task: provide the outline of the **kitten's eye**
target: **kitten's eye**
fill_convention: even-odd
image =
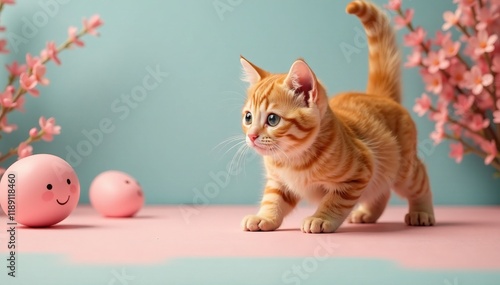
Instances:
[[[267,121],[268,125],[273,127],[277,125],[280,121],[281,117],[277,115],[272,113],[269,115],[268,116]]]
[[[71,183],[70,179],[66,179],[68,180],[66,181],[69,186]]]
[[[49,190],[52,190],[53,187],[52,184],[49,184],[45,187]]]
[[[247,112],[245,115],[245,122],[248,126],[249,125],[252,123],[252,116],[251,112]]]

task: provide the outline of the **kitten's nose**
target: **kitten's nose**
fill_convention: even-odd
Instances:
[[[260,136],[257,134],[248,134],[249,139],[253,142]]]

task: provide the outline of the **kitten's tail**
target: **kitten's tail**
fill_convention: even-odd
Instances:
[[[401,57],[400,51],[396,43],[395,32],[391,25],[389,18],[381,9],[371,2],[365,1],[353,1],[347,5],[346,10],[347,13],[356,15],[361,21],[363,25],[368,39],[369,57],[369,75],[366,92],[369,94],[378,94],[389,97],[400,103],[401,99],[400,73]]]

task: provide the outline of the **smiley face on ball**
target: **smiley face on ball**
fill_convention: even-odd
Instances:
[[[64,181],[67,183],[48,183],[46,186],[46,191],[42,195],[42,200],[45,202],[49,202],[54,200],[58,205],[63,206],[67,205],[70,201],[71,195],[77,192],[78,185],[73,181],[73,184],[70,178],[68,178]]]
[[[46,154],[36,154],[17,161],[8,168],[0,183],[0,203],[3,209],[7,209],[6,205],[9,205],[9,198],[7,194],[9,190],[9,184],[14,184],[15,195],[10,197],[15,200],[16,209],[15,216],[15,220],[19,223],[31,227],[47,227],[56,224],[60,222],[70,215],[77,205],[80,197],[80,185],[78,177],[72,167],[65,161],[57,156]]]
[[[92,182],[89,190],[89,194],[91,205],[100,213],[106,217],[132,217],[140,210],[144,203],[144,197],[141,185],[131,176],[125,172],[111,170],[99,174]]]

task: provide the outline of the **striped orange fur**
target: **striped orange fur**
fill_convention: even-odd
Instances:
[[[425,168],[417,156],[417,134],[415,125],[408,111],[401,106],[400,52],[396,44],[395,35],[388,18],[375,4],[367,1],[353,1],[346,6],[347,13],[356,15],[364,26],[369,42],[369,73],[366,93],[350,92],[339,94],[329,100],[326,90],[303,59],[296,60],[287,74],[271,74],[241,57],[245,78],[249,85],[248,94],[242,113],[242,128],[246,135],[247,144],[264,157],[267,182],[258,214],[245,217],[242,222],[243,229],[251,231],[265,231],[278,229],[285,217],[302,198],[318,204],[317,212],[303,220],[301,230],[308,233],[334,232],[346,220],[355,223],[374,223],[380,217],[389,199],[391,189],[409,201],[409,211],[405,218],[407,225],[423,226],[435,224],[430,186]]]

